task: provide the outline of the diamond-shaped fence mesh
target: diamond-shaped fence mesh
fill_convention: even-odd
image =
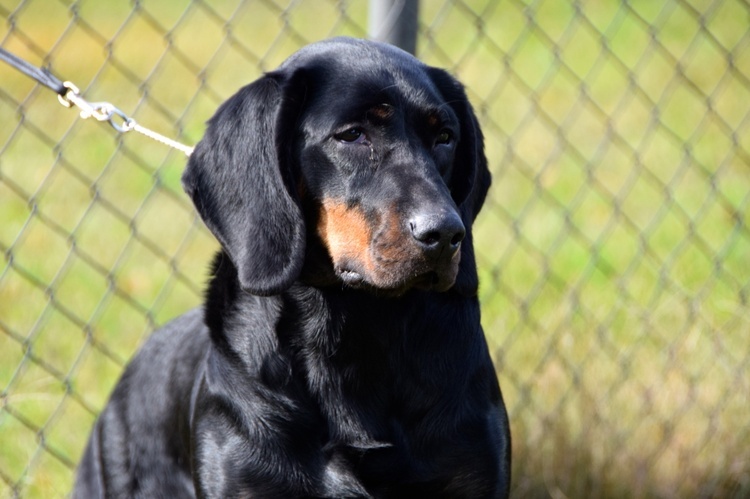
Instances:
[[[495,183],[475,229],[482,283],[483,323],[492,348],[512,422],[514,497],[747,497],[750,493],[750,4],[745,0],[502,0],[452,0],[421,3],[417,55],[430,64],[448,68],[464,82],[482,122]],[[200,302],[207,264],[217,245],[201,225],[178,184],[185,156],[141,136],[120,134],[59,105],[52,92],[2,64],[0,78],[0,496],[54,497],[67,495],[90,428],[123,367],[150,330]],[[363,1],[185,0],[121,2],[52,0],[0,0],[0,46],[77,84],[89,101],[110,101],[144,125],[191,145],[201,137],[205,122],[224,99],[306,43],[336,35],[366,36],[367,4]]]

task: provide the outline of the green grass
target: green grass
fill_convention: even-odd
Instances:
[[[749,384],[750,202],[750,60],[747,7],[738,1],[692,1],[695,12],[676,2],[588,2],[580,5],[584,20],[568,2],[497,2],[474,0],[458,7],[423,1],[419,55],[429,63],[451,69],[464,82],[482,122],[495,183],[474,229],[482,283],[483,320],[512,420],[515,497],[746,496],[750,488]],[[0,496],[64,497],[97,411],[102,407],[124,364],[152,329],[198,303],[215,242],[199,224],[178,182],[185,158],[133,133],[119,138],[105,125],[82,120],[24,77],[2,65],[0,75],[0,279]],[[281,61],[303,43],[339,34],[364,36],[366,3],[352,3],[343,22],[336,1],[297,2],[283,12],[268,2],[157,3],[82,2],[76,23],[63,3],[0,4],[7,33],[2,46],[38,64],[47,53],[56,73],[77,83],[91,100],[110,100],[145,125],[193,145],[200,137],[206,120],[223,99]]]

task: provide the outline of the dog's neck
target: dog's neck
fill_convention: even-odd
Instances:
[[[211,331],[213,345],[221,354],[242,360],[249,377],[280,390],[293,390],[298,397],[301,391],[330,423],[332,442],[360,449],[381,448],[389,431],[384,422],[401,407],[415,412],[432,410],[452,397],[443,386],[459,387],[463,385],[460,378],[472,375],[461,371],[461,359],[481,354],[467,349],[477,341],[467,341],[467,336],[481,335],[477,300],[454,293],[435,293],[413,290],[397,298],[378,297],[367,292],[336,287],[314,287],[298,283],[281,295],[260,297],[243,292],[236,277],[236,271],[227,257],[221,254],[214,260],[214,277],[208,291],[205,321]],[[445,379],[423,379],[421,373],[436,371],[426,366],[445,362]],[[253,314],[238,314],[238,310],[260,309],[272,319],[261,324],[253,320]],[[414,400],[422,401],[423,407],[416,406]],[[404,376],[404,372],[412,372],[412,378]]]

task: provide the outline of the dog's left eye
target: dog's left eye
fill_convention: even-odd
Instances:
[[[338,140],[349,143],[362,143],[366,141],[366,136],[363,130],[357,127],[353,127],[343,132],[336,134],[334,137]]]
[[[453,137],[451,132],[448,130],[443,130],[436,136],[435,143],[437,145],[447,145],[451,143]]]

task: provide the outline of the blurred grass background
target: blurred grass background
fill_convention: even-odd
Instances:
[[[750,492],[750,227],[750,6],[745,0],[524,1],[422,1],[417,55],[428,63],[449,69],[464,82],[483,125],[495,183],[475,229],[482,283],[483,319],[512,421],[514,497],[746,497]],[[52,93],[4,65],[0,69],[0,310],[0,496],[65,497],[91,427],[124,364],[151,330],[199,303],[215,242],[196,218],[178,183],[185,157],[134,133],[120,136],[106,125],[78,119],[76,112],[60,107]],[[76,83],[90,101],[110,101],[144,125],[192,145],[200,139],[205,122],[224,99],[306,43],[336,35],[366,36],[366,1],[178,0],[137,2],[44,0],[0,0],[1,47]]]

